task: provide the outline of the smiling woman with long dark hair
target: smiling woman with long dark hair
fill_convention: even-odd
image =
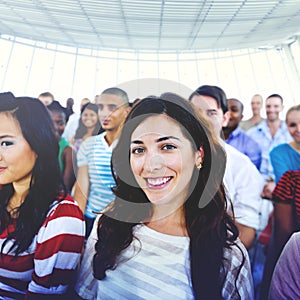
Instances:
[[[79,260],[84,238],[84,225],[83,216],[77,204],[66,194],[61,175],[58,162],[58,142],[56,137],[53,123],[47,110],[41,102],[36,99],[25,97],[15,97],[10,93],[1,93],[0,98],[0,183],[2,187],[0,191],[0,299],[7,299],[64,299],[68,286],[72,282],[73,276]]]
[[[89,238],[82,262],[75,291],[84,299],[242,299],[253,299],[252,279],[247,252],[238,238],[238,231],[232,219],[226,212],[226,196],[222,182],[226,160],[224,152],[202,115],[198,115],[187,101],[174,94],[167,93],[158,98],[154,97],[145,98],[133,107],[126,120],[118,143],[112,155],[112,165],[116,181],[115,200],[98,219]]]

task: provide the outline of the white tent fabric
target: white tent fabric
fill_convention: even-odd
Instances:
[[[202,51],[265,47],[271,47],[278,44],[288,43],[300,34],[300,0],[274,0],[270,1],[252,0],[179,0],[45,0],[6,0],[0,2],[0,34],[65,45],[79,48],[143,50],[168,51],[182,51],[193,50]]]

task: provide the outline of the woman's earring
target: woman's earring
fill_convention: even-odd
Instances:
[[[197,166],[196,166],[199,171],[202,167],[202,164],[201,163]]]

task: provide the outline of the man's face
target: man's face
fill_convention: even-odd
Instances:
[[[279,115],[280,113],[283,109],[283,105],[281,99],[278,97],[271,97],[266,100],[266,110],[267,120],[270,121],[275,121],[279,119]]]
[[[257,95],[256,95],[252,97],[251,102],[251,108],[254,116],[255,115],[259,115],[262,108],[262,103],[263,105],[262,101],[263,103],[261,96]]]
[[[50,105],[53,101],[53,98],[49,96],[39,96],[39,100],[46,106]]]
[[[117,131],[124,121],[129,111],[128,105],[122,99],[122,98],[116,95],[108,94],[102,94],[97,104],[99,108],[98,114],[101,125],[104,130],[109,131]]]
[[[52,111],[51,110],[50,114],[53,121],[55,127],[59,136],[60,137],[61,137],[64,131],[66,123],[65,115],[64,112]]]
[[[213,127],[215,132],[218,136],[220,136],[222,128],[223,127],[227,126],[229,114],[228,113],[224,114],[221,107],[219,107],[217,101],[213,98],[209,96],[198,95],[194,95],[191,100],[191,104],[192,102],[197,108],[201,110]]]
[[[230,116],[227,127],[229,128],[233,128],[233,129],[237,128],[243,117],[242,112],[242,107],[240,103],[240,102],[237,101],[232,99],[229,99],[228,102],[228,108]]]

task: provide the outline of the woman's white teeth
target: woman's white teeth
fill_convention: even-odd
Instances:
[[[171,177],[164,177],[162,178],[148,178],[147,180],[149,184],[154,185],[159,185],[164,184],[169,181]]]

